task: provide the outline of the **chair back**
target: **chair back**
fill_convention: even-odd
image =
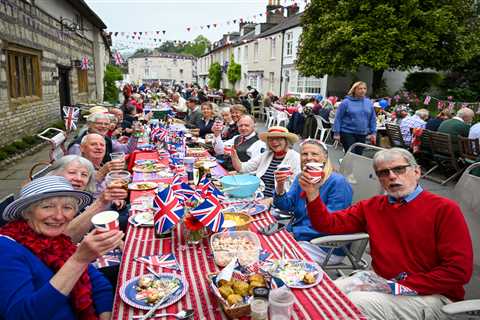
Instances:
[[[421,144],[420,147],[421,152],[431,154],[432,152],[432,150],[430,142],[430,137],[433,131],[432,131],[425,129],[424,129],[420,137]]]
[[[390,144],[393,147],[408,148],[408,147],[405,143],[399,125],[392,123],[385,123],[386,130],[388,138],[389,138]]]
[[[366,199],[379,194],[383,194],[383,190],[373,168],[373,156],[379,151],[385,149],[380,147],[359,143],[355,143],[347,151],[340,165],[340,173],[346,177],[353,190],[353,203]]]
[[[450,134],[446,133],[438,132],[431,132],[430,137],[430,145],[434,154],[450,157],[450,156],[454,155],[454,152]]]
[[[473,161],[477,160],[480,156],[480,140],[478,139],[469,139],[465,137],[459,136],[458,137],[459,148],[460,156],[461,158]]]
[[[9,204],[13,202],[14,200],[14,194],[9,194],[0,200],[0,226],[2,226],[8,222],[3,219],[3,212]]]
[[[323,119],[322,117],[318,115],[314,115],[315,118],[317,123],[317,129],[319,130],[324,129],[323,123]]]
[[[66,137],[66,133],[60,129],[54,128],[48,128],[37,135],[41,139],[49,142],[51,150],[49,154],[50,162],[54,162],[65,155],[67,151],[65,145]]]
[[[473,169],[480,170],[480,163],[474,163],[465,170],[455,186],[453,194],[454,194],[454,198],[459,204],[465,217],[472,239],[475,255],[474,260],[476,265],[480,267],[480,198],[478,192],[480,189],[480,177],[472,174]]]

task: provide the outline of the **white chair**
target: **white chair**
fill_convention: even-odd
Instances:
[[[351,185],[353,190],[353,203],[383,193],[383,190],[377,178],[373,169],[373,155],[379,151],[384,149],[382,148],[360,143],[356,143],[347,151],[340,165],[340,173],[345,176]],[[329,248],[325,260],[322,264],[322,269],[333,269],[343,275],[342,269],[354,269],[352,270],[366,269],[369,263],[362,258],[368,244],[369,236],[367,233],[354,233],[356,234],[334,235],[317,238],[310,241],[313,244],[323,247]],[[342,248],[346,254],[346,258],[342,263],[334,265],[328,265],[328,261],[335,248]],[[361,148],[360,154],[353,153],[353,150],[359,151],[357,148]],[[346,246],[351,244],[349,248]]]
[[[476,176],[471,173],[473,169],[480,170],[480,163],[474,163],[467,168],[462,175],[456,185],[453,192],[454,198],[460,205],[470,232],[473,244],[474,260],[474,266],[477,272],[480,267],[480,241],[479,237],[480,233],[480,198],[478,192],[480,188],[480,177]],[[445,313],[451,316],[455,315],[461,318],[476,319],[480,319],[480,299],[461,301],[446,305],[442,309]],[[466,287],[467,297],[469,296],[468,292],[468,288],[473,288],[477,289],[480,285],[480,279],[474,274],[470,282]]]
[[[323,119],[322,117],[318,115],[314,115],[315,118],[317,123],[317,128],[315,132],[314,137],[316,139],[319,133],[320,135],[319,140],[323,142],[325,142],[328,137],[329,133],[330,133],[330,129],[324,128],[323,123]]]
[[[272,126],[273,126],[275,119],[275,114],[276,110],[272,108],[267,108],[265,109],[266,115],[266,127],[268,128]]]
[[[50,162],[53,162],[65,155],[67,151],[65,145],[66,137],[66,133],[60,129],[54,128],[47,128],[42,132],[36,135],[41,139],[49,142],[51,149],[49,154]]]
[[[276,111],[275,120],[275,125],[280,126],[282,125],[286,127],[288,125],[289,119],[288,113],[283,111]]]

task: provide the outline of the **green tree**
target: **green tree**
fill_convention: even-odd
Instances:
[[[379,88],[384,70],[389,69],[407,70],[414,67],[444,70],[468,60],[479,52],[478,21],[473,0],[420,1],[416,0],[345,0],[341,1],[327,0],[312,0],[302,18],[303,33],[300,40],[297,66],[304,76],[343,75],[349,72],[356,72],[361,65],[373,68],[374,74],[373,89]]]
[[[221,88],[220,87],[220,83],[222,78],[222,74],[221,65],[217,62],[213,63],[212,63],[209,69],[208,77],[209,79],[209,87],[217,89]]]
[[[232,88],[234,89],[237,81],[241,80],[241,65],[235,62],[233,54],[232,54],[230,58],[229,67],[228,65],[227,74],[228,81],[232,84]]]
[[[192,41],[194,42],[189,42],[186,46],[183,51],[183,53],[188,54],[190,54],[196,57],[199,57],[205,54],[206,49],[211,45],[210,41],[205,37],[201,35],[199,35]]]
[[[113,103],[118,103],[119,90],[116,85],[115,81],[123,80],[123,76],[120,68],[117,67],[111,64],[108,64],[104,73],[104,95],[103,100]]]

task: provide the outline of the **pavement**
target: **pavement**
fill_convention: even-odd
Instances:
[[[49,157],[49,146],[47,145],[36,153],[22,159],[2,170],[0,170],[0,199],[11,194],[17,194],[23,185],[28,182],[27,178],[33,165],[41,161],[48,161]],[[420,184],[426,189],[436,194],[438,194],[454,200],[453,191],[454,184],[452,183],[443,186],[435,182],[421,178]],[[328,146],[329,152],[329,156],[333,164],[338,168],[340,164],[340,159],[345,155],[341,148],[336,149],[331,146]],[[480,298],[480,287],[476,286],[475,287],[473,282],[466,286],[466,298]],[[475,265],[473,276],[478,280],[480,277],[480,266]],[[257,123],[257,131],[260,132],[266,131],[266,126],[262,123]],[[476,234],[472,234],[472,239],[479,239],[480,235]],[[299,148],[298,144],[295,144],[294,149],[298,150]]]

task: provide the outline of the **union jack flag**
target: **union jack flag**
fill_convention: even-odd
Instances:
[[[224,218],[222,210],[222,206],[220,202],[217,198],[210,194],[209,194],[202,203],[195,208],[189,211],[191,215],[192,215],[205,226],[209,228],[214,232],[218,232],[221,230],[224,220]]]
[[[116,52],[115,52],[114,56],[115,62],[117,65],[121,65],[123,62],[123,60],[121,55],[118,51]]]
[[[163,233],[169,230],[180,221],[184,214],[184,209],[179,200],[175,195],[173,188],[167,187],[159,192],[154,199],[154,207],[155,211],[154,218],[154,222],[155,230],[159,233]]]
[[[391,294],[395,296],[401,295],[408,296],[413,296],[417,295],[417,292],[403,285],[393,281],[387,280],[388,284],[391,290]]]
[[[428,105],[430,103],[431,99],[431,97],[430,96],[426,96],[424,101],[424,105]]]
[[[172,182],[171,187],[174,191],[174,193],[178,196],[181,201],[186,201],[190,199],[199,201],[202,200],[201,196],[186,183],[181,180],[181,176],[177,175]]]
[[[136,260],[135,261],[144,263],[159,267],[172,269],[173,270],[178,270],[180,269],[174,254],[170,253],[171,254],[159,255],[154,255],[138,257],[134,258]]]
[[[76,130],[77,126],[76,124],[78,120],[79,116],[79,108],[67,106],[64,106],[63,109],[65,125],[66,130],[68,131],[72,131]]]
[[[221,200],[222,200],[226,199],[222,192],[215,187],[211,180],[210,180],[205,176],[204,175],[197,186],[197,192],[203,197],[204,197],[209,194],[211,194],[217,198]]]
[[[82,59],[81,65],[81,69],[83,70],[87,70],[89,67],[89,60],[87,56],[84,56]]]
[[[115,249],[98,258],[97,259],[93,264],[95,268],[100,269],[98,268],[103,268],[120,264],[121,260],[121,251],[117,249]]]
[[[165,129],[161,127],[156,127],[158,128],[154,128],[151,132],[151,138],[154,142],[159,141],[165,141],[165,140],[168,135],[168,131]]]

